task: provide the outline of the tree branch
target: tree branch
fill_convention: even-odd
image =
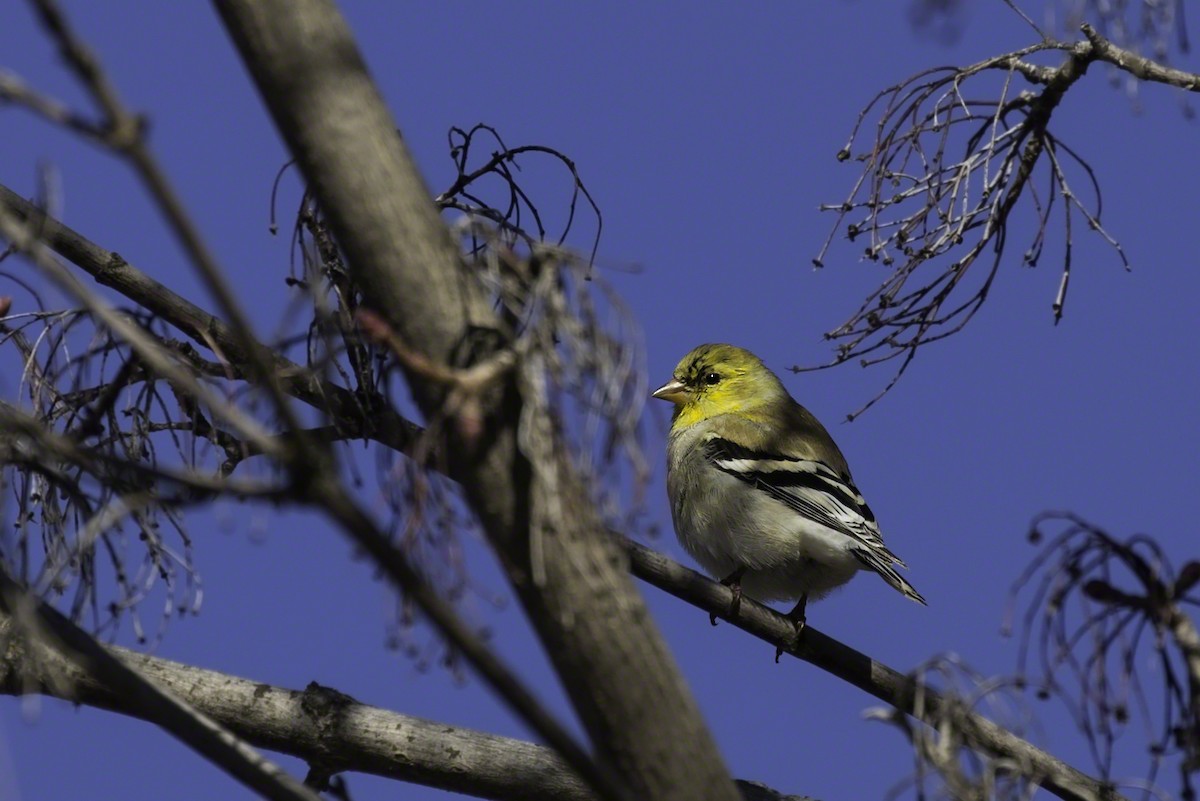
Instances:
[[[354,771],[492,798],[594,799],[552,749],[395,713],[361,704],[339,692],[312,683],[304,692],[285,689],[108,645],[106,651],[252,745],[295,756],[331,772]],[[9,643],[0,666],[0,691],[14,695],[40,693],[156,722],[156,718],[92,674],[45,646],[12,636],[14,620],[0,616],[0,641]]]
[[[530,377],[506,376],[489,396],[483,438],[460,437],[456,425],[440,426],[447,470],[460,484],[501,560],[581,719],[605,771],[619,775],[638,799],[736,799],[720,754],[680,674],[624,568],[622,554],[605,533],[594,506],[550,420],[539,414],[538,361],[513,371]],[[216,0],[215,5],[344,252],[351,275],[404,343],[433,363],[463,368],[503,347],[512,334],[497,317],[479,277],[466,269],[371,79],[346,24],[330,1]],[[437,419],[449,388],[407,371],[414,396],[428,418]],[[625,794],[609,782],[606,794]],[[593,771],[590,780],[603,782],[606,776]],[[657,714],[643,714],[651,703]]]
[[[198,344],[216,353],[238,378],[247,373],[251,349],[268,361],[286,392],[310,406],[326,412],[349,432],[371,439],[403,453],[410,453],[422,430],[383,403],[373,403],[338,385],[322,380],[312,371],[287,359],[274,350],[257,342],[247,345],[220,319],[182,297],[123,259],[118,253],[105,249],[48,215],[5,186],[0,185],[0,210],[31,227],[46,246],[91,276],[100,284],[111,288],[180,331]]]
[[[215,258],[147,144],[144,135],[144,119],[127,108],[95,56],[71,27],[55,0],[30,0],[50,38],[58,45],[60,55],[98,106],[103,116],[104,143],[118,155],[128,160],[151,195],[203,281],[229,319],[234,337],[247,347],[249,372],[267,392],[288,429],[299,430],[300,423],[284,395],[270,359],[249,345],[255,341],[252,326],[238,303]]]
[[[879,699],[927,723],[935,721],[946,701],[930,688],[921,688],[923,707],[918,711],[914,704],[918,687],[912,679],[808,626],[804,628],[797,643],[794,623],[783,614],[743,597],[736,619],[728,618],[733,594],[730,589],[638,543],[624,539],[634,575],[668,593],[726,620],[746,632],[861,689]],[[1085,774],[977,714],[971,713],[965,717],[972,729],[962,735],[976,748],[992,756],[1010,758],[1015,764],[1029,765],[1032,779],[1065,801],[1118,801],[1124,798],[1111,787]]]
[[[75,275],[54,259],[38,236],[31,222],[23,222],[0,207],[0,237],[9,241],[18,251],[26,254],[49,279],[88,310],[90,314],[134,350],[148,369],[181,386],[216,415],[221,417],[243,437],[266,452],[274,451],[274,443],[259,422],[240,409],[215,396],[209,387],[205,386],[168,351],[138,325],[79,282]]]
[[[1081,41],[1065,42],[1044,38],[1033,45],[966,66],[927,69],[877,93],[862,111],[838,160],[856,159],[865,165],[844,201],[821,206],[837,216],[813,263],[822,267],[835,235],[841,231],[849,242],[864,242],[863,257],[892,269],[849,319],[825,335],[836,343],[833,358],[821,365],[799,369],[819,369],[855,360],[866,366],[894,360],[894,376],[879,393],[850,415],[851,419],[868,409],[896,385],[922,346],[952,336],[967,325],[983,305],[1016,236],[1010,224],[1020,203],[1030,208],[1037,222],[1019,260],[1032,267],[1040,260],[1055,224],[1064,229],[1059,287],[1051,306],[1056,324],[1063,316],[1075,243],[1074,216],[1112,247],[1127,270],[1130,264],[1117,239],[1103,228],[1100,183],[1088,161],[1058,137],[1050,122],[1063,98],[1095,62],[1108,63],[1139,80],[1166,84],[1191,92],[1200,92],[1200,75],[1174,69],[1121,47],[1083,22]],[[1064,60],[1055,68],[1030,63],[1025,57],[1044,52],[1061,52]],[[1037,169],[1050,179],[1048,195],[1040,195],[1034,179]],[[1039,91],[1015,91],[1016,75],[1042,87]],[[1095,199],[1088,204],[1074,185],[1078,175]],[[967,94],[968,90],[988,92],[983,98]]]
[[[402,714],[363,704],[336,690],[312,683],[299,692],[116,647],[104,646],[108,653],[251,745],[299,758],[328,773],[359,772],[502,801],[595,801],[595,797],[551,748],[497,735]],[[0,612],[0,642],[8,645],[0,654],[0,693],[12,695],[43,694],[157,723],[132,700],[49,647],[17,636],[13,619]],[[802,801],[798,796],[785,796],[755,783],[739,782],[745,801]]]
[[[1169,67],[1119,46],[1099,34],[1090,24],[1085,22],[1079,26],[1091,46],[1091,54],[1094,59],[1109,63],[1141,80],[1162,83],[1192,92],[1200,92],[1200,75]]]
[[[0,565],[0,643],[8,643],[6,658],[0,665],[0,688],[21,687],[26,677],[19,671],[8,669],[13,649],[28,641],[31,633],[41,642],[35,645],[40,654],[77,675],[86,675],[112,697],[118,698],[137,716],[156,724],[263,797],[279,801],[320,801],[318,795],[256,752],[219,724],[149,681],[127,662],[116,657],[54,609],[26,591]],[[43,685],[63,686],[62,675],[42,676]]]

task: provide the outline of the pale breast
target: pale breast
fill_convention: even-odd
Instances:
[[[703,447],[695,447],[705,435],[692,429],[673,435],[668,444],[669,454],[667,483],[674,525],[681,545],[713,576],[721,579],[741,567],[749,571],[743,583],[748,595],[762,599],[795,598],[809,589],[821,594],[849,579],[861,566],[848,550],[846,536],[806,518],[742,480],[714,468],[705,457]]]

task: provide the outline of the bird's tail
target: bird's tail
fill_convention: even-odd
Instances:
[[[855,549],[852,553],[867,567],[876,572],[892,587],[908,598],[923,605],[927,605],[926,601],[907,580],[902,577],[893,566],[890,552],[885,554],[866,549]]]

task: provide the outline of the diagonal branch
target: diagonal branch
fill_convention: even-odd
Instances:
[[[1200,74],[1193,73],[1166,66],[1137,53],[1119,46],[1101,35],[1089,24],[1085,22],[1080,27],[1091,46],[1091,53],[1095,59],[1109,63],[1141,80],[1166,84],[1192,92],[1200,92]]]
[[[946,701],[930,688],[921,688],[923,705],[919,711],[914,703],[918,687],[912,679],[808,626],[803,631],[797,643],[794,623],[786,616],[760,604],[743,598],[736,619],[728,618],[732,594],[728,588],[641,545],[625,539],[632,570],[637,577],[705,611],[727,620],[740,629],[863,690],[881,700],[925,722],[935,721]],[[1010,758],[1014,763],[1030,766],[1033,780],[1065,801],[1117,801],[1123,798],[1111,787],[1079,771],[978,714],[971,713],[965,717],[973,729],[965,734],[973,746],[994,756]]]
[[[358,772],[501,801],[517,801],[534,798],[549,801],[592,801],[596,798],[552,749],[516,739],[398,713],[364,704],[334,689],[311,683],[301,692],[112,646],[103,646],[106,652],[253,746],[296,757],[327,773]],[[15,636],[14,619],[0,613],[0,669],[0,694],[21,695],[36,693],[156,722],[130,699],[47,646]],[[739,782],[745,801],[802,801],[798,796],[784,796],[752,782]]]
[[[440,432],[448,473],[461,483],[468,502],[483,525],[590,738],[598,758],[588,780],[607,795],[631,795],[648,799],[732,799],[737,797],[719,751],[682,676],[627,573],[621,552],[606,535],[597,511],[552,420],[546,418],[538,357],[534,354],[489,392],[482,438],[461,437],[458,426],[444,426]],[[496,313],[482,280],[466,267],[382,101],[344,19],[329,0],[215,0],[217,10],[345,254],[348,271],[404,343],[430,361],[450,367],[467,367],[503,348],[513,334]],[[437,419],[449,388],[407,371],[415,399],[428,419]]]
[[[287,359],[276,351],[256,341],[247,344],[223,321],[174,292],[122,258],[118,253],[105,249],[47,214],[5,186],[0,185],[0,210],[32,228],[47,247],[91,276],[101,285],[109,287],[177,329],[200,345],[217,353],[235,378],[249,374],[251,355],[268,363],[286,392],[310,406],[327,412],[349,436],[362,436],[403,453],[410,453],[421,430],[379,399],[364,398],[340,386],[321,379],[312,371]]]
[[[30,639],[81,673],[90,677],[110,695],[118,697],[139,716],[158,725],[262,796],[277,801],[319,801],[319,796],[255,751],[222,726],[145,678],[133,667],[116,657],[54,609],[26,591],[0,565],[0,613],[9,620],[0,620],[0,636],[16,622],[16,629],[6,633],[17,642]],[[0,663],[0,686],[16,681],[19,686],[23,677],[4,669],[6,665]]]

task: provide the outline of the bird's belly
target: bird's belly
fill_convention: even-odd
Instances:
[[[695,484],[675,475],[672,490],[675,525],[681,544],[714,577],[721,579],[743,568],[742,589],[745,594],[759,600],[797,599],[804,593],[815,599],[848,581],[862,565],[849,551],[850,542],[845,535],[806,518],[761,492],[754,491],[738,478],[715,472],[703,489],[712,497],[703,504],[685,502],[688,493],[701,491]],[[697,506],[709,510],[707,514],[698,513]]]

